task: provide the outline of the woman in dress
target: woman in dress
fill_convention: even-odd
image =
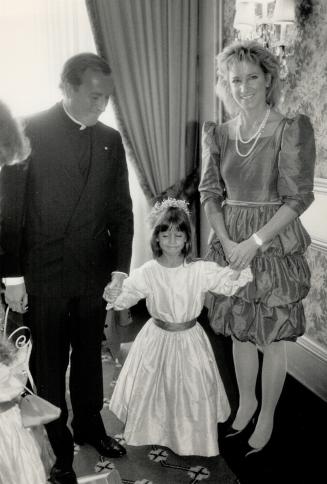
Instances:
[[[46,484],[45,470],[40,456],[41,450],[31,429],[24,428],[20,411],[19,402],[26,383],[25,366],[21,364],[23,349],[18,349],[8,341],[4,332],[5,311],[0,299],[0,484]],[[25,136],[21,125],[18,120],[14,118],[6,104],[0,101],[0,167],[24,160],[30,154],[30,145],[28,140]],[[8,255],[3,254],[0,246],[0,278],[5,268]]]
[[[12,113],[6,104],[0,100],[0,171],[2,166],[11,164],[22,161],[27,158],[30,152],[30,145],[29,141],[24,134],[23,128],[20,122],[12,116]],[[2,248],[0,246],[0,278],[3,274],[6,266],[6,259],[4,256]],[[0,214],[0,230],[1,228],[1,212]],[[0,313],[4,312],[0,308]]]
[[[231,120],[220,125],[210,122],[203,124],[203,152],[202,175],[199,188],[206,215],[213,231],[207,258],[239,271],[250,264],[254,277],[253,282],[231,297],[210,295],[209,310],[210,322],[215,332],[231,336],[233,341],[233,355],[239,393],[239,406],[229,433],[230,438],[243,432],[248,438],[244,455],[260,451],[269,441],[273,430],[274,413],[286,378],[286,362],[285,341],[294,341],[305,332],[305,319],[302,302],[310,289],[310,272],[304,254],[310,242],[310,237],[301,224],[299,217],[313,201],[313,184],[315,153],[314,133],[308,117],[302,114],[288,119],[277,110],[281,92],[278,60],[269,50],[253,41],[228,45],[218,57],[218,81],[217,92],[231,116]],[[261,406],[259,411],[255,390],[259,367],[258,348],[263,352],[261,380]]]
[[[224,421],[229,417],[230,408],[209,341],[197,319],[203,307],[205,293],[210,290],[230,296],[252,279],[250,268],[238,272],[227,267],[223,268],[214,263],[201,260],[191,261],[191,227],[186,203],[181,200],[169,199],[156,204],[152,212],[153,228],[151,243],[154,258],[132,272],[124,282],[122,291],[116,299],[117,293],[109,287],[105,290],[105,297],[117,311],[132,306],[144,297],[151,317],[136,337],[119,376],[109,407],[125,425],[124,436],[128,445],[163,445],[180,455],[191,455],[214,456],[218,454],[217,422]]]

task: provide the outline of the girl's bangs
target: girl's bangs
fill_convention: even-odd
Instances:
[[[165,232],[170,230],[175,229],[176,231],[187,232],[185,222],[181,221],[164,221],[159,225],[158,226],[158,232]]]

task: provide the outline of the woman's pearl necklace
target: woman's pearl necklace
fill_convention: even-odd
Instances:
[[[239,115],[236,127],[235,146],[237,154],[242,157],[246,157],[250,155],[253,151],[263,131],[268,120],[271,108],[268,106],[266,113],[260,125],[259,126],[257,131],[247,140],[243,140],[240,133],[241,121],[240,115]],[[250,143],[254,139],[253,143],[247,153],[242,154],[239,149],[239,142],[246,144]]]

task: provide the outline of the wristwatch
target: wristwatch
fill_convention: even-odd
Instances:
[[[252,235],[252,236],[256,244],[260,247],[263,245],[263,240],[255,233],[253,234]]]

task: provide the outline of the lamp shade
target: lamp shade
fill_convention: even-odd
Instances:
[[[295,4],[294,0],[276,0],[275,7],[272,19],[273,23],[278,24],[283,24],[294,23],[295,21]]]
[[[233,25],[235,29],[240,30],[245,30],[243,29],[249,30],[255,27],[255,5],[253,1],[236,1],[236,11]]]

